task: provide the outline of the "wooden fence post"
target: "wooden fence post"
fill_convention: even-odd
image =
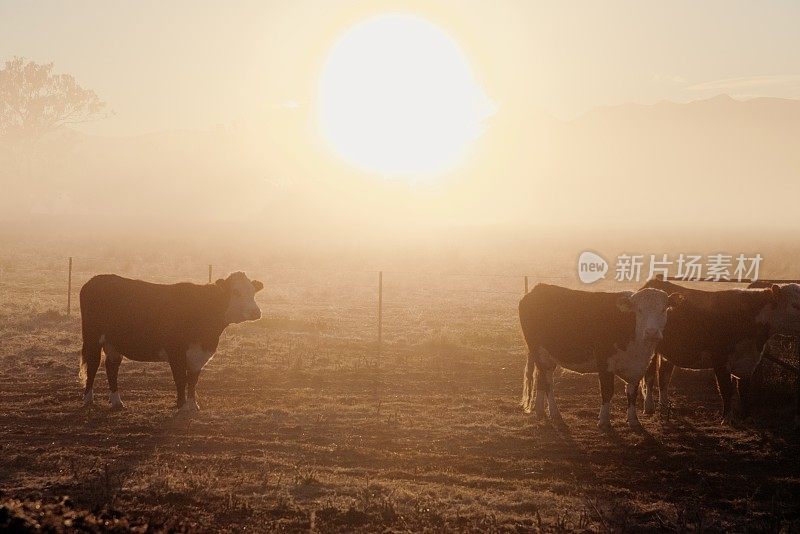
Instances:
[[[68,281],[67,304],[67,316],[70,316],[71,310],[71,290],[72,274],[72,270],[73,258],[69,256],[68,273]]]
[[[208,266],[208,283],[211,284],[212,282],[212,266],[210,263]]]
[[[528,275],[524,276],[524,290],[526,295],[527,295],[529,291],[528,276],[526,276]]]

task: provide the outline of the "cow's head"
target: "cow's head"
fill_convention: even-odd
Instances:
[[[769,325],[770,333],[800,335],[800,285],[796,284],[789,284],[781,285],[773,284],[768,288],[768,293],[771,298],[770,304],[763,309],[760,314],[758,320]]]
[[[620,310],[627,313],[635,313],[636,335],[636,341],[658,342],[663,338],[663,331],[666,324],[668,312],[682,302],[684,297],[678,293],[674,293],[668,296],[666,292],[652,288],[645,288],[635,292],[625,292],[619,297],[617,305]]]
[[[255,280],[250,280],[244,272],[234,272],[225,279],[217,280],[216,284],[224,289],[228,298],[227,307],[225,313],[225,321],[228,323],[238,323],[251,320],[257,320],[261,318],[261,311],[258,305],[255,301],[255,294],[264,287],[262,282]]]

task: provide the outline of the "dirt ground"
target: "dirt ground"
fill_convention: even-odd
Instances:
[[[644,434],[630,432],[624,421],[624,394],[618,381],[611,434],[596,429],[599,395],[596,377],[565,373],[556,378],[557,395],[568,430],[561,430],[523,414],[519,406],[525,347],[516,322],[517,282],[452,281],[444,288],[418,276],[401,288],[399,275],[387,276],[385,334],[380,356],[376,351],[373,274],[327,275],[311,280],[295,270],[264,277],[263,320],[229,328],[197,388],[202,411],[191,419],[177,414],[169,366],[124,361],[119,379],[125,410],[109,412],[104,371],[98,373],[94,408],[83,408],[77,377],[81,327],[76,313],[66,317],[63,304],[63,272],[33,271],[6,265],[0,286],[0,527],[33,528],[104,529],[386,531],[642,531],[800,531],[800,440],[782,407],[736,427],[719,425],[719,400],[708,373],[678,373],[673,383],[674,414],[670,422],[643,415]],[[76,272],[76,286],[89,278],[89,270]]]

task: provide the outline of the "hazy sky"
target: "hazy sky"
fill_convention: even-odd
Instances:
[[[58,70],[70,73],[108,102],[115,115],[88,128],[100,134],[123,135],[173,128],[204,128],[248,119],[254,111],[312,108],[322,65],[335,40],[350,26],[381,13],[409,13],[424,17],[444,29],[461,47],[488,97],[498,106],[513,109],[541,108],[563,118],[572,118],[594,106],[629,102],[652,103],[663,99],[687,101],[725,93],[737,96],[800,97],[800,1],[557,2],[383,1],[322,1],[318,0],[217,2],[191,1],[82,2],[3,0],[0,4],[0,60],[17,55],[40,61],[55,61]]]

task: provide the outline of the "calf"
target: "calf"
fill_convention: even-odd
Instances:
[[[655,289],[643,289],[637,292],[606,293],[580,291],[544,284],[538,284],[521,301],[519,307],[520,321],[529,351],[524,377],[522,403],[526,412],[534,411],[538,416],[544,416],[546,395],[550,418],[563,425],[553,392],[553,373],[557,364],[577,373],[598,373],[602,400],[598,424],[602,428],[610,428],[610,404],[613,394],[615,374],[625,381],[628,404],[627,421],[632,428],[640,428],[635,407],[641,380],[663,331],[667,318],[668,308],[680,302],[680,296],[668,296],[666,292]],[[536,391],[534,400],[534,373]]]
[[[713,369],[723,404],[723,422],[730,423],[733,417],[732,400],[733,386],[731,376],[736,376],[742,415],[747,416],[749,412],[749,380],[760,360],[768,338],[773,334],[795,332],[800,315],[800,286],[793,284],[757,289],[737,289],[717,291],[706,291],[687,288],[661,279],[649,280],[645,287],[683,294],[688,304],[671,317],[657,350],[658,355],[653,358],[645,377],[645,413],[651,413],[655,410],[654,389],[657,375],[660,411],[666,417],[669,413],[668,385],[675,366],[691,369]]]
[[[128,279],[115,275],[97,275],[83,286],[80,293],[83,344],[80,372],[79,376],[84,386],[84,404],[93,403],[93,384],[101,359],[101,349],[105,354],[105,366],[110,389],[110,401],[112,408],[123,408],[118,389],[118,372],[123,356],[136,361],[169,363],[177,390],[177,407],[192,410],[198,409],[195,391],[200,372],[216,351],[221,333],[229,324],[260,319],[261,312],[254,299],[255,293],[263,289],[263,283],[250,279],[242,272],[235,272],[213,284],[203,285],[184,283],[166,285]]]

